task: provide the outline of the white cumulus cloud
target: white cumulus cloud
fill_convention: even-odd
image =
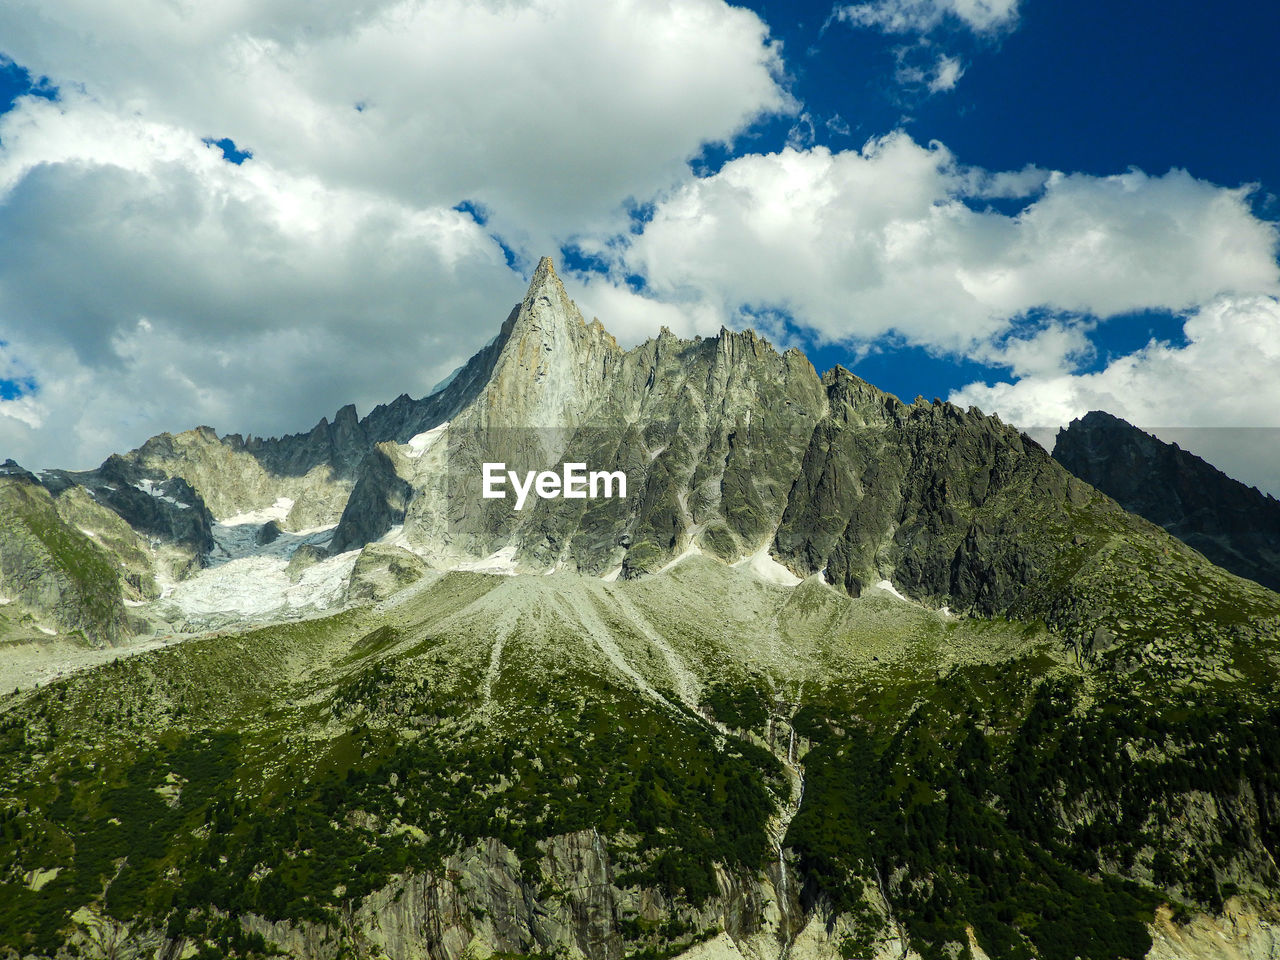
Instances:
[[[888,33],[926,33],[952,19],[975,33],[985,34],[1010,28],[1017,23],[1019,0],[872,0],[838,7],[835,14],[837,18],[859,26],[878,28]]]
[[[745,312],[781,311],[822,340],[869,341],[893,332],[913,343],[956,353],[972,353],[1009,334],[1030,311],[1103,317],[1144,309],[1187,310],[1223,294],[1280,290],[1275,225],[1257,220],[1247,206],[1248,189],[1223,189],[1176,170],[1159,177],[1132,171],[1109,177],[1051,174],[1033,170],[995,174],[961,166],[941,144],[921,145],[902,133],[870,142],[860,151],[832,152],[824,147],[739,157],[711,176],[689,181],[660,200],[642,233],[596,252],[614,257],[616,275],[640,274],[652,299],[688,305],[705,322],[735,323]],[[1027,205],[1017,214],[1000,213],[986,204],[987,197],[1014,198],[1021,193]],[[1078,334],[1060,342],[1065,355],[1081,351]]]
[[[208,423],[224,431],[275,433],[304,429],[348,400],[364,410],[403,391],[419,395],[488,339],[525,286],[491,232],[515,247],[524,267],[573,231],[618,229],[631,198],[646,198],[688,176],[686,161],[708,142],[730,140],[761,115],[795,108],[781,81],[781,54],[758,15],[717,0],[597,3],[580,0],[374,0],[357,4],[324,0],[200,4],[159,0],[15,0],[0,6],[0,52],[61,89],[57,102],[26,97],[0,119],[0,341],[7,357],[35,377],[37,391],[0,403],[0,452],[34,466],[88,466],[157,432]],[[236,167],[203,139],[229,137],[254,158]],[[464,200],[488,212],[487,227],[453,208]]]
[[[367,3],[299,2],[176,4],[168,0],[101,0],[51,4],[40,0],[16,0],[0,5],[0,31],[6,54],[60,84],[78,84],[114,112],[144,116],[213,138],[227,136],[283,170],[321,177],[326,183],[374,189],[412,205],[452,205],[465,198],[481,202],[514,234],[525,234],[541,250],[551,237],[609,220],[628,196],[645,197],[683,175],[684,161],[708,141],[728,140],[763,112],[790,109],[790,99],[777,83],[782,61],[764,23],[753,13],[718,0],[622,1],[603,4],[587,0],[373,0]]]
[[[1280,496],[1280,314],[1280,300],[1266,295],[1223,295],[1192,311],[1184,323],[1185,346],[1155,341],[1093,373],[1074,374],[1058,371],[1014,370],[1027,375],[1013,381],[992,384],[974,383],[952,394],[950,400],[962,405],[975,405],[1024,428],[1060,427],[1094,409],[1104,410],[1195,452],[1237,478]]]

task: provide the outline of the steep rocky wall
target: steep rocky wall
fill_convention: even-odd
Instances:
[[[1052,456],[1072,473],[1115,499],[1125,508],[1162,527],[1226,569],[1275,590],[1280,588],[1280,501],[1231,478],[1197,456],[1172,444],[1165,443],[1120,419],[1100,411],[1092,411],[1059,432]]]
[[[30,474],[11,472],[0,476],[0,584],[8,598],[49,619],[59,632],[79,632],[86,640],[98,644],[115,644],[129,633],[120,581],[109,554],[83,532],[60,518],[52,497]]]

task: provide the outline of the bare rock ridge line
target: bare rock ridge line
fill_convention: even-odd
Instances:
[[[1164,442],[1121,419],[1100,411],[1092,411],[1059,432],[1053,456],[1075,475],[1118,501],[1124,508],[1158,524],[1223,568],[1275,590],[1280,590],[1280,501],[1233,479],[1199,457],[1173,444]]]
[[[1089,648],[1103,613],[1097,596],[1081,596],[1081,581],[1116,561],[1115,537],[1148,536],[1120,506],[1071,474],[1028,437],[992,416],[921,398],[908,405],[837,366],[821,377],[798,350],[779,351],[752,330],[684,341],[667,330],[627,351],[597,321],[586,322],[546,257],[494,340],[470,359],[443,389],[419,401],[403,396],[360,419],[349,404],[305,434],[267,440],[199,428],[179,435],[163,434],[89,472],[54,471],[30,480],[49,497],[71,543],[89,537],[83,551],[119,572],[72,588],[72,579],[21,594],[33,617],[62,603],[50,629],[81,632],[91,642],[115,642],[140,626],[122,605],[145,604],[231,554],[216,542],[229,518],[259,517],[277,553],[306,547],[308,560],[344,554],[386,539],[433,569],[490,564],[527,572],[557,570],[630,579],[657,572],[685,553],[703,553],[730,564],[764,552],[798,580],[816,575],[852,596],[886,580],[913,600],[963,613],[1040,618]],[[627,475],[626,499],[534,500],[517,515],[508,502],[480,497],[481,463],[501,461],[519,470],[553,468],[568,460]],[[289,574],[311,604],[343,596],[298,565]],[[401,581],[412,566],[400,559],[388,583]],[[1181,557],[1184,547],[1170,540],[1160,550]]]

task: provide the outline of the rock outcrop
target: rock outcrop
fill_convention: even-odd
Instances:
[[[365,459],[332,547],[348,551],[401,528],[402,542],[435,566],[500,562],[527,571],[565,570],[633,578],[653,573],[690,551],[733,562],[765,552],[799,578],[817,575],[852,595],[886,580],[917,601],[975,614],[1042,618],[1069,636],[1083,656],[1093,657],[1114,646],[1119,605],[1104,605],[1099,580],[1152,568],[1115,544],[1143,542],[1151,533],[1142,523],[1062,467],[1033,440],[994,417],[939,401],[904,403],[839,367],[820,377],[799,352],[779,352],[752,331],[682,341],[668,332],[623,352],[597,323],[588,324],[567,296],[549,261],[541,262],[528,292],[490,347],[489,378],[454,415],[407,443],[382,443]],[[626,496],[609,499],[530,499],[516,512],[510,499],[483,499],[480,467],[498,461],[520,474],[572,462],[626,475]],[[1172,560],[1161,568],[1172,586],[1196,578],[1194,554],[1161,547]],[[1135,582],[1142,609],[1161,591]],[[1086,591],[1078,578],[1096,578]]]
[[[428,568],[422,559],[404,548],[388,544],[373,543],[366,546],[361,551],[352,570],[347,591],[347,600],[354,602],[384,599],[421,579],[427,572]]]

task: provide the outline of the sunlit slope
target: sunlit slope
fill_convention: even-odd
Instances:
[[[296,956],[460,957],[465,952],[669,955],[724,930],[741,953],[770,958],[785,950],[846,959],[909,947],[932,959],[968,943],[967,924],[991,956],[1139,957],[1158,903],[1189,912],[1218,909],[1233,893],[1260,904],[1278,888],[1274,864],[1280,808],[1274,635],[1257,635],[1247,680],[1215,666],[1153,688],[1150,671],[1083,668],[1063,641],[1034,624],[952,618],[873,588],[854,600],[813,579],[786,588],[705,557],[690,556],[663,573],[635,582],[609,583],[573,575],[502,577],[453,571],[373,606],[318,620],[206,638],[135,657],[5,701],[0,728],[0,947],[47,956],[71,942],[88,955],[266,954],[271,943]]]

